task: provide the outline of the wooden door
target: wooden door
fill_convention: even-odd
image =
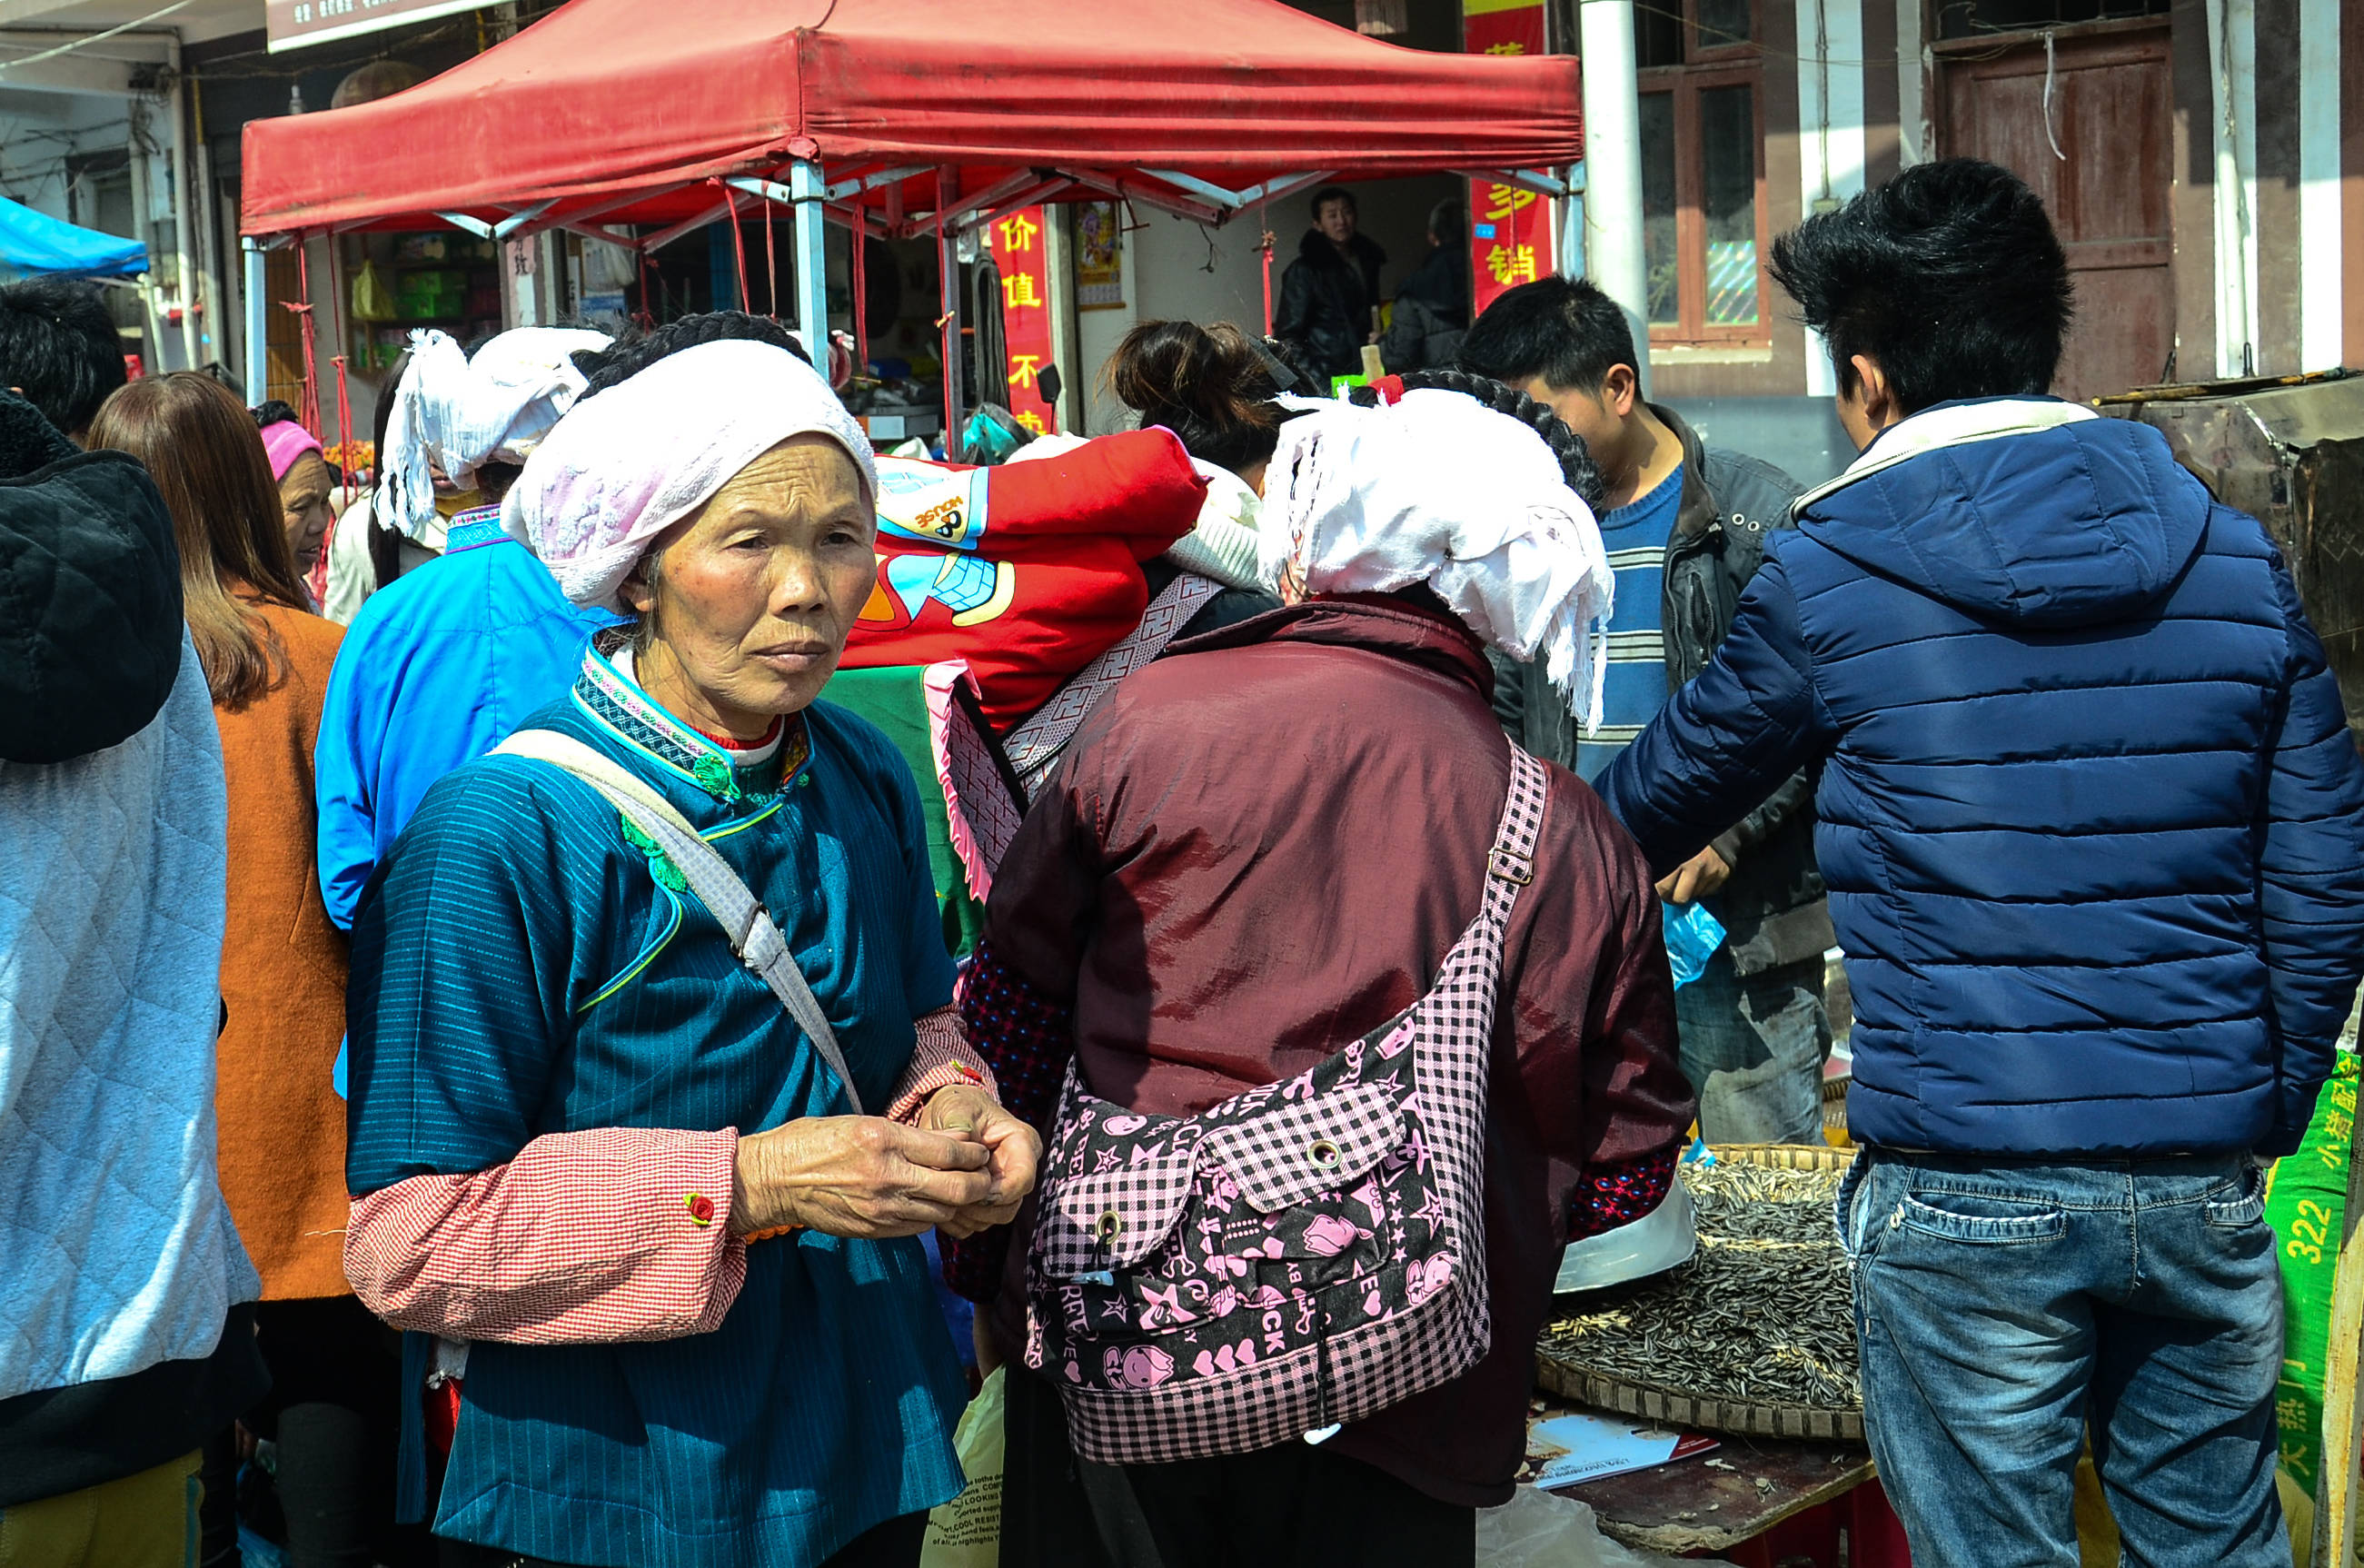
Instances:
[[[2041,34],[1978,39],[1970,55],[1941,58],[1939,145],[1946,155],[1981,158],[2013,170],[2040,195],[2064,244],[2077,288],[2077,313],[2053,390],[2061,396],[2082,400],[2158,382],[2175,341],[2175,294],[2171,269],[2172,100],[2168,31],[2159,25],[2056,37],[2050,66],[2050,138],[2046,133],[2047,58]]]

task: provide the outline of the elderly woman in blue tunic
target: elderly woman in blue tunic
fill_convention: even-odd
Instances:
[[[352,950],[349,1274],[364,1302],[410,1335],[425,1419],[406,1435],[406,1482],[418,1507],[422,1447],[448,1446],[435,1529],[485,1562],[677,1568],[915,1562],[926,1511],[962,1485],[949,1438],[965,1393],[916,1235],[932,1226],[959,1236],[1009,1218],[1033,1180],[1037,1139],[1001,1106],[958,1026],[912,778],[889,740],[817,697],[874,583],[875,477],[864,438],[818,374],[781,348],[732,339],[686,348],[584,399],[530,460],[504,510],[573,599],[637,617],[592,646],[573,688],[500,752],[467,764],[430,790],[357,916]]]

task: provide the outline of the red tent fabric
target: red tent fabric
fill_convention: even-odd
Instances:
[[[360,107],[250,122],[243,136],[243,229],[252,236],[365,225],[428,227],[440,211],[491,221],[552,202],[530,225],[686,222],[715,206],[711,177],[775,173],[795,158],[819,158],[829,180],[909,166],[954,167],[963,193],[988,193],[1039,168],[1143,184],[1141,171],[1175,171],[1232,189],[1311,172],[1374,178],[1444,170],[1546,169],[1580,157],[1578,65],[1568,57],[1509,58],[1420,52],[1362,37],[1270,0],[1195,0],[1187,6],[1038,0],[574,0],[506,42],[414,89]],[[913,211],[935,206],[932,176],[853,195],[878,213],[893,195]]]

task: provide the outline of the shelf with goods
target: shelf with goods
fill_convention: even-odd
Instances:
[[[387,370],[404,350],[414,329],[440,328],[463,343],[499,330],[503,320],[496,248],[491,241],[449,233],[362,233],[342,236],[341,271],[348,296],[344,301],[348,361],[355,370],[374,375]]]

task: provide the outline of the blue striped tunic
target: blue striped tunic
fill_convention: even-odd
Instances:
[[[510,1161],[535,1136],[609,1127],[758,1130],[847,1107],[829,1069],[762,982],[741,966],[702,905],[663,885],[611,807],[583,784],[530,759],[486,756],[434,785],[365,897],[353,930],[350,1184],[360,1195],[418,1174],[472,1173]],[[878,1242],[803,1232],[750,1247],[745,1284],[717,1331],[664,1342],[552,1346],[475,1344],[435,1526],[440,1534],[562,1562],[678,1568],[816,1563],[879,1521],[948,1500],[962,1485],[949,1439],[965,1395],[917,1239]],[[883,1106],[914,1049],[913,1019],[949,1004],[952,989],[912,776],[891,743],[866,723],[824,702],[790,720],[778,754],[749,769],[676,722],[595,651],[568,697],[530,722],[590,742],[658,788],[727,859],[774,914],[832,1024],[867,1106]],[[418,1474],[416,1417],[406,1421],[406,1472]]]

